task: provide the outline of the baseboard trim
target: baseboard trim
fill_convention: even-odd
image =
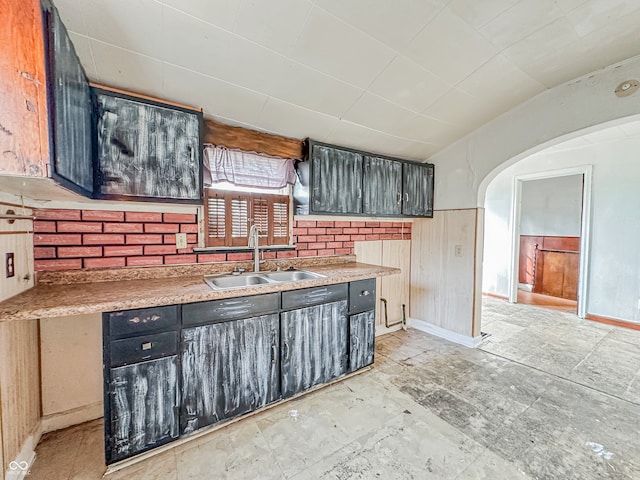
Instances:
[[[40,420],[34,429],[24,442],[20,451],[14,460],[9,462],[6,464],[7,468],[4,479],[8,480],[23,480],[27,478],[36,456],[35,449],[42,435],[42,425]]]
[[[410,318],[409,317],[408,326],[415,329],[444,339],[470,348],[476,348],[481,344],[483,339],[482,336],[475,337],[467,336],[441,328],[418,319]]]
[[[588,313],[585,318],[592,321],[605,324],[622,327],[628,329],[640,331],[640,323],[638,323],[612,318],[591,314]]]
[[[66,411],[48,415],[42,417],[42,433],[47,433],[53,431],[62,429],[102,417],[104,413],[103,402],[99,401],[91,404]]]
[[[510,299],[506,296],[504,296],[492,293],[487,292],[483,292],[482,295],[484,296],[493,298],[501,300],[507,301]]]

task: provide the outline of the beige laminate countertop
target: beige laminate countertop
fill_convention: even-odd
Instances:
[[[293,282],[273,283],[235,289],[214,291],[204,281],[202,275],[80,283],[44,285],[39,285],[25,292],[0,303],[0,322],[64,316],[195,302],[321,286],[401,273],[400,269],[354,262],[326,265],[318,265],[307,269],[327,276],[325,278],[315,279]]]

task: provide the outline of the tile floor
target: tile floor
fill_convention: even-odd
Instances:
[[[578,320],[575,316],[524,305],[511,305],[500,300],[484,299],[483,330],[492,334],[478,350],[467,349],[413,330],[378,337],[375,369],[249,418],[109,476],[108,480],[265,479],[412,479],[501,480],[534,479],[547,480],[640,479],[640,332]],[[102,422],[96,421],[46,435],[38,447],[37,458],[28,480],[98,480],[103,473]]]

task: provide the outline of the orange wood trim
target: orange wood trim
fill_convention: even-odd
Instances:
[[[600,316],[591,314],[587,314],[585,318],[592,321],[605,324],[622,327],[627,329],[636,330],[640,331],[640,324],[633,323],[628,321],[621,320]]]
[[[4,232],[0,232],[0,235],[16,235],[27,234],[31,234],[34,232],[32,231],[2,231]]]
[[[507,296],[504,296],[486,292],[482,292],[483,297],[484,296],[493,298],[501,300],[507,301],[509,300]]]
[[[196,107],[151,96],[130,91],[101,84],[93,82],[90,82],[90,86],[104,90],[127,95],[163,104],[166,104],[199,112],[203,112],[204,109]]]
[[[303,141],[298,139],[294,139],[272,134],[257,131],[237,126],[227,125],[207,118],[204,123],[204,127],[203,142],[243,151],[256,152],[278,157],[287,158],[302,159],[304,150]]]

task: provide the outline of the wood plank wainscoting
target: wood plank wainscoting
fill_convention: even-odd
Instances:
[[[532,285],[532,292],[570,300],[577,300],[577,292],[579,269],[580,247],[580,237],[541,236],[521,235],[520,239],[519,284]]]
[[[402,314],[402,305],[405,304],[405,311],[407,318],[409,313],[409,298],[411,267],[411,239],[407,240],[380,240],[355,242],[354,252],[359,262],[368,263],[390,267],[400,268],[403,272],[399,275],[379,277],[376,286],[376,333],[380,334],[401,328]],[[395,326],[388,330],[385,326],[385,312],[380,298],[387,300],[388,323]]]

